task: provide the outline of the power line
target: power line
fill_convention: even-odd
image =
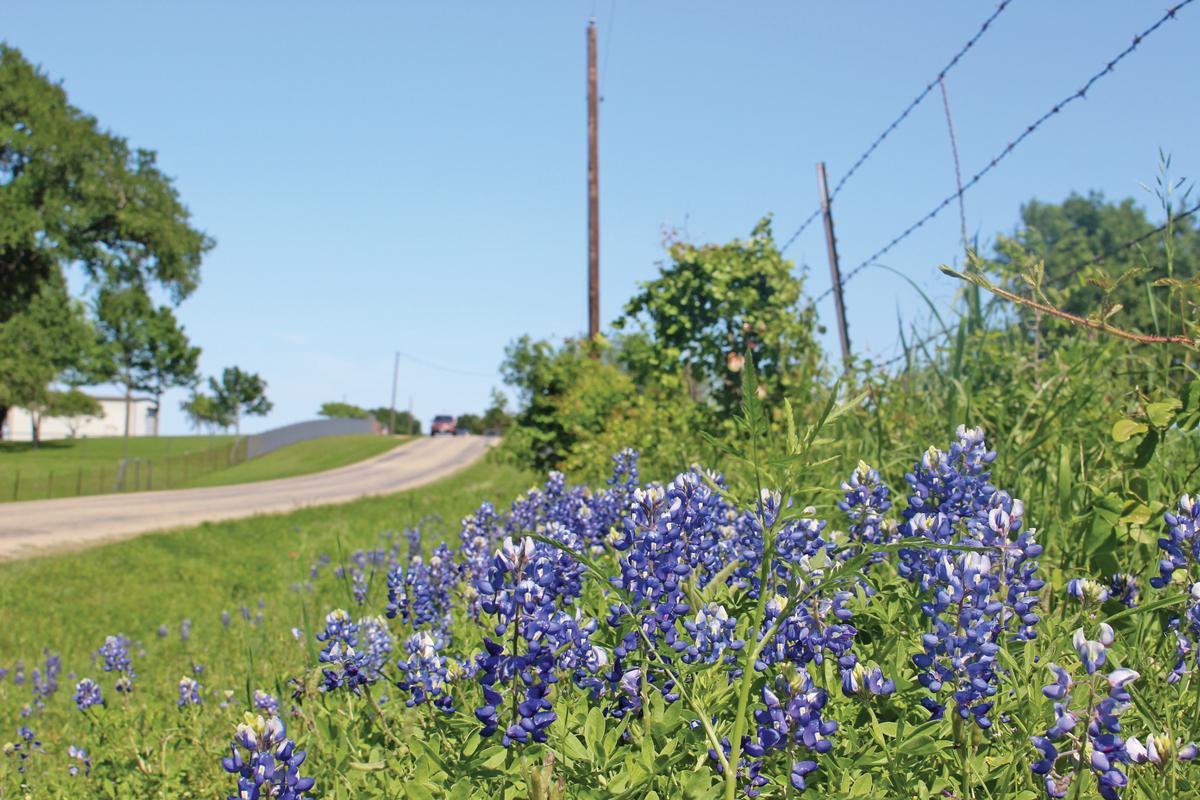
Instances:
[[[433,370],[475,377],[488,378],[494,378],[495,376],[441,365],[431,362],[401,351],[396,351],[397,355],[422,366]]]
[[[1107,63],[1103,69],[1092,75],[1080,89],[1057,103],[1028,126],[1023,132],[1010,142],[982,169],[973,175],[961,189],[949,195],[931,210],[854,268],[847,272],[843,279],[843,285],[861,271],[935,217],[951,203],[976,184],[1002,161],[1019,145],[1049,119],[1060,112],[1064,107],[1077,100],[1083,99],[1094,84],[1113,71],[1116,65],[1136,49],[1144,39],[1153,33],[1168,20],[1173,19],[1178,11],[1195,1],[1184,0],[1171,8],[1155,23],[1134,37],[1131,44]],[[833,292],[831,288],[816,298],[816,303]]]
[[[1012,0],[1002,0],[994,11],[982,24],[978,30],[926,86],[882,132],[859,157],[837,183],[829,197],[832,202],[846,183],[869,158],[883,142],[909,115],[945,77],[948,72],[953,69],[964,55],[973,47],[989,28],[993,21],[1002,13]],[[820,214],[819,208],[805,220],[781,248],[781,253],[786,250]]]

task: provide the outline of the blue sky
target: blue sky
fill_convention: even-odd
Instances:
[[[219,241],[203,267],[202,287],[177,312],[203,353],[206,375],[233,363],[264,375],[276,410],[249,431],[309,418],[325,399],[387,406],[395,350],[453,372],[401,359],[399,398],[422,418],[483,408],[507,342],[524,333],[561,339],[586,328],[585,29],[589,15],[598,17],[602,79],[601,134],[602,317],[613,320],[638,283],[655,275],[664,229],[678,229],[696,243],[745,236],[760,216],[772,212],[781,242],[816,205],[815,161],[825,160],[833,183],[996,7],[990,2],[545,2],[541,3],[79,2],[6,0],[0,36],[64,84],[72,101],[136,145],[155,149],[200,226]],[[1063,199],[1074,188],[1153,202],[1139,184],[1153,182],[1159,147],[1173,154],[1177,176],[1195,172],[1200,89],[1185,77],[1200,74],[1200,5],[1183,10],[1080,101],[1049,122],[965,197],[968,226],[985,243],[1013,227],[1022,201]],[[1036,117],[1074,90],[1164,12],[1163,3],[1015,0],[947,79],[964,173],[973,174]],[[834,206],[843,267],[857,264],[955,189],[941,94],[933,92],[850,181]],[[901,278],[872,268],[846,286],[851,341],[857,352],[896,353],[897,318],[923,319],[922,301]],[[954,206],[882,259],[948,305],[958,287],[936,268],[958,256],[958,213]],[[790,250],[814,295],[830,285],[822,231],[814,224]],[[186,432],[175,391],[165,402],[163,432]],[[834,313],[828,300],[818,309],[827,324]]]

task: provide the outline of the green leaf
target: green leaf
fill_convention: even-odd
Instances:
[[[1125,442],[1134,436],[1145,433],[1148,429],[1148,425],[1126,418],[1122,418],[1113,424],[1112,433],[1112,438],[1117,442]]]
[[[1182,405],[1181,401],[1176,398],[1172,398],[1168,401],[1153,403],[1146,406],[1146,413],[1152,425],[1157,428],[1164,429],[1169,427],[1174,419],[1175,413]]]
[[[592,758],[591,760],[605,761],[607,755],[604,745],[605,722],[603,714],[598,707],[593,706],[588,713],[584,728],[584,738],[588,751],[599,758]]]

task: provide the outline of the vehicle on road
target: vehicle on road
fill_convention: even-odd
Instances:
[[[449,415],[436,415],[431,425],[431,436],[446,435],[455,435],[457,432],[456,418]]]

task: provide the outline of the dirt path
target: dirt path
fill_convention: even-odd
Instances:
[[[286,512],[305,506],[341,503],[371,495],[380,495],[416,487],[449,475],[482,457],[492,442],[480,437],[423,438],[413,441],[374,458],[337,469],[297,477],[235,485],[0,504],[0,560],[20,558],[53,549],[70,548],[154,531],[258,514]]]

